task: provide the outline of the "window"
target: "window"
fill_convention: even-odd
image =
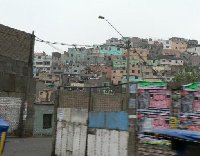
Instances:
[[[38,56],[38,59],[41,59],[41,56]]]
[[[120,71],[120,73],[123,73],[123,71]]]
[[[140,70],[138,70],[138,74],[140,74]]]
[[[41,95],[44,93],[41,91],[40,94]]]
[[[135,76],[135,79],[138,79],[138,76]]]
[[[74,72],[77,72],[77,70],[74,70]]]
[[[132,70],[132,73],[135,73],[135,70]]]
[[[115,78],[115,76],[112,77]]]
[[[109,51],[111,51],[111,47],[109,47]]]
[[[168,41],[167,39],[166,44],[169,44],[169,40]]]
[[[171,60],[168,61],[171,62]]]
[[[52,114],[43,114],[43,129],[53,128],[52,127]]]
[[[73,54],[71,54],[71,57],[73,57]]]
[[[117,51],[120,51],[120,48],[117,48]]]
[[[149,75],[149,72],[146,72],[146,75]]]
[[[48,78],[51,79],[52,79],[52,75],[48,75]]]
[[[118,81],[118,84],[121,84],[121,81]]]
[[[116,73],[116,71],[113,71],[113,73]]]
[[[44,63],[40,62],[36,62],[36,65],[42,65]]]
[[[166,48],[169,48],[169,46],[166,46]]]
[[[43,65],[50,65],[50,62],[48,61],[43,63],[45,64]]]
[[[46,81],[46,83],[53,83],[50,81]]]

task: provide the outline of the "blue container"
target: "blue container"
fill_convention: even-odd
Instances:
[[[9,126],[8,122],[7,122],[4,120],[0,118],[0,138],[1,136],[2,131],[3,132],[7,132],[9,127]]]
[[[90,112],[89,115],[89,128],[99,128],[117,130],[128,131],[128,114],[125,112]]]

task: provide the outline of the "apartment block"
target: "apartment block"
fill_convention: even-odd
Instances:
[[[38,73],[49,73],[51,72],[52,58],[49,54],[48,56],[45,52],[41,53],[34,53],[33,66],[34,69],[32,70],[34,70],[33,75],[34,73],[34,77],[36,77],[40,74]]]

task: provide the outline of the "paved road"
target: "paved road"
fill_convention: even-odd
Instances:
[[[52,143],[52,138],[7,138],[6,145],[5,147],[3,156],[49,156],[51,155]]]

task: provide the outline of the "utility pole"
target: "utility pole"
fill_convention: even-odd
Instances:
[[[127,111],[129,107],[128,104],[129,106],[129,93],[130,83],[129,85],[130,81],[130,41],[129,38],[126,42],[127,57],[127,68],[126,66],[127,70],[126,77],[127,81],[126,88],[126,94],[127,104],[125,110]]]
[[[126,77],[127,81],[126,88],[126,106],[124,106],[125,111],[129,112],[129,116],[130,116],[128,120],[129,120],[129,132],[128,149],[128,156],[136,156],[137,152],[137,145],[136,147],[137,139],[137,108],[136,103],[134,108],[129,108],[130,89],[130,40],[128,40],[130,39],[126,40],[126,44],[124,48],[127,50],[127,61],[126,72],[127,70]],[[123,38],[121,39],[125,39],[125,38],[110,22],[102,16],[97,17],[100,19],[104,19],[118,34]],[[134,99],[135,98],[137,97],[137,92],[135,95],[132,95]]]

